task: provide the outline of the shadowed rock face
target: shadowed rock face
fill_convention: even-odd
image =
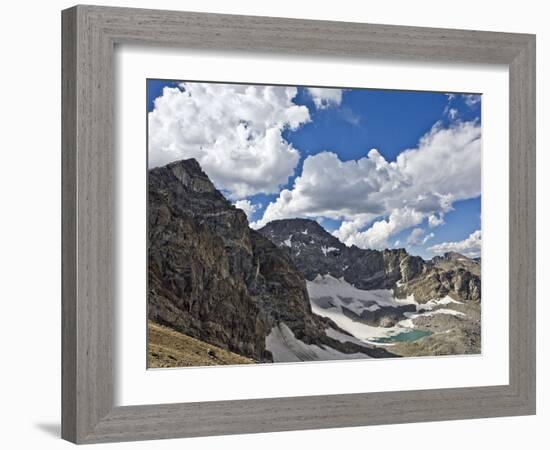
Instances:
[[[330,275],[337,279],[342,278],[359,289],[367,290],[376,289],[394,289],[398,295],[404,296],[414,294],[416,300],[420,303],[450,295],[460,300],[480,302],[481,298],[480,263],[457,253],[449,254],[425,262],[421,257],[409,255],[405,249],[389,249],[381,251],[347,247],[321,227],[317,222],[307,219],[285,219],[271,222],[258,231],[290,255],[299,270],[311,281],[318,275]]]
[[[214,187],[194,159],[172,164],[149,171],[148,284],[148,314],[150,319],[197,338],[259,360],[269,359],[270,355],[265,352],[265,335],[268,331],[266,319],[261,313],[259,306],[248,290],[251,275],[256,272],[252,238],[248,230],[247,218],[243,212],[232,207]]]
[[[297,338],[308,344],[327,345],[344,353],[362,352],[376,357],[393,356],[384,349],[369,348],[350,343],[342,343],[328,337],[324,331],[328,328],[339,329],[333,322],[312,313],[304,276],[296,267],[290,254],[280,249],[262,234],[250,229],[244,212],[232,206],[214,186],[202,171],[197,161],[190,159],[149,170],[148,189],[148,315],[150,320],[170,327],[190,336],[259,361],[272,361],[272,355],[266,348],[266,337],[277,323],[285,322]]]

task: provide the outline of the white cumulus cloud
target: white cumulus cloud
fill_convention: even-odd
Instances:
[[[458,117],[458,110],[454,108],[450,108],[447,113],[450,119],[453,120]]]
[[[443,213],[438,213],[440,214],[433,214],[428,217],[428,224],[430,228],[434,228],[441,225],[445,223]]]
[[[481,95],[477,94],[463,94],[463,99],[467,106],[472,107],[479,103],[481,100]]]
[[[154,110],[149,113],[149,167],[157,167],[179,159],[196,158],[217,187],[228,192],[229,196],[236,199],[259,193],[276,193],[294,172],[299,160],[299,152],[281,136],[286,128],[294,130],[310,120],[308,108],[292,103],[297,91],[294,87],[235,85],[207,83],[181,83],[179,88],[164,87],[162,96],[155,100]]]
[[[322,216],[343,221],[341,227],[333,233],[344,243],[365,248],[383,248],[388,246],[388,238],[410,227],[420,225],[426,218],[432,227],[443,223],[443,215],[450,210],[454,201],[480,196],[481,187],[481,127],[477,121],[456,123],[444,129],[439,122],[426,135],[421,138],[417,147],[403,151],[394,162],[389,162],[374,148],[364,157],[357,160],[341,161],[334,152],[322,152],[305,159],[302,174],[296,178],[292,189],[284,189],[276,200],[268,205],[262,218],[256,225],[262,225],[272,220],[294,217],[315,217]]]
[[[359,231],[365,224],[357,226],[357,223],[349,226],[350,222],[343,222],[342,226],[333,234],[348,246],[355,245],[361,248],[382,249],[389,247],[388,242],[389,237],[398,233],[412,226],[420,225],[424,217],[423,214],[410,208],[403,208],[392,211],[387,219],[380,220],[375,222],[366,231]]]
[[[342,101],[343,89],[327,88],[307,88],[308,91],[317,109],[324,109],[335,106],[339,106]]]
[[[252,202],[251,201],[247,199],[243,199],[236,201],[233,205],[237,208],[238,208],[244,211],[248,219],[250,220],[252,216],[261,206],[262,205],[250,203]]]
[[[407,244],[412,245],[417,245],[421,242],[424,237],[424,230],[421,228],[414,228],[411,232],[407,239]]]
[[[425,235],[422,241],[422,245],[426,244],[426,242],[430,240],[435,236],[433,232],[429,233],[430,234]]]
[[[476,230],[465,239],[463,241],[453,242],[444,242],[430,247],[427,249],[435,254],[443,254],[447,252],[458,252],[468,257],[473,258],[481,256],[481,243],[482,235],[481,230]]]

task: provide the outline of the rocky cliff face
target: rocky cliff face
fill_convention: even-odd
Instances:
[[[265,335],[268,331],[268,326],[258,304],[248,290],[251,274],[256,273],[256,263],[253,253],[253,243],[244,212],[232,207],[214,187],[195,160],[188,160],[150,170],[148,184],[148,221],[148,315],[151,320],[169,326],[190,336],[259,360],[268,360],[271,356],[265,352]]]
[[[378,357],[392,355],[383,349],[360,346],[351,342],[343,343],[328,336],[326,330],[342,332],[331,320],[312,313],[304,276],[289,253],[282,250],[262,234],[250,229],[244,212],[231,205],[209,180],[194,159],[177,162],[149,171],[148,194],[148,317],[154,322],[166,325],[187,335],[259,361],[273,361],[273,355],[266,347],[266,338],[275,327],[285,324],[296,339],[308,345],[327,346],[343,354],[357,352]]]
[[[480,263],[456,253],[426,261],[417,256],[409,255],[405,249],[365,250],[355,246],[347,247],[321,227],[317,222],[307,219],[285,219],[271,222],[258,231],[288,253],[300,271],[302,271],[308,280],[313,280],[318,275],[329,275],[338,279],[342,278],[359,289],[367,290],[378,289],[395,289],[396,293],[402,296],[414,294],[417,302],[422,303],[450,295],[462,300],[479,302],[481,298],[480,275]]]
[[[461,268],[470,272],[477,276],[481,276],[481,258],[469,258],[457,252],[448,252],[441,256],[435,256],[430,262],[437,267],[446,270],[451,270]]]

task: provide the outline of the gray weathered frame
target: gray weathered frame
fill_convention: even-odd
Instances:
[[[86,443],[247,433],[533,414],[535,410],[535,35],[350,23],[87,6],[76,6],[62,12],[62,106],[62,201],[63,207],[62,228],[62,437],[77,443]],[[264,52],[268,54],[306,54],[330,57],[387,58],[442,62],[505,64],[509,67],[510,95],[510,343],[510,377],[508,385],[499,386],[213,402],[114,407],[112,358],[114,274],[113,254],[113,95],[113,48],[118,43],[147,44],[203,49]]]

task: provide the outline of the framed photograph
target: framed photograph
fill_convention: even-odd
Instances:
[[[70,442],[87,443],[247,433],[535,414],[535,45],[534,35],[87,6],[76,6],[63,12],[63,346],[62,436]]]

